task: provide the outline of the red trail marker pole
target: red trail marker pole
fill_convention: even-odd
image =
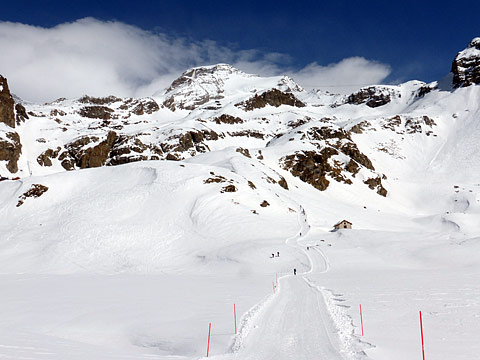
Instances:
[[[362,336],[364,336],[363,318],[362,307],[361,303],[360,305],[360,310],[361,324]]]
[[[235,330],[235,334],[237,334],[237,327],[236,312],[236,306],[234,303],[234,316]]]
[[[211,323],[209,323],[209,330],[208,337],[207,352],[206,357],[210,356],[209,355],[209,349],[210,341],[211,327]]]
[[[273,292],[275,295],[275,285],[273,281],[272,282]]]
[[[419,311],[420,320],[421,338],[422,348],[422,352],[423,360],[425,360],[424,342],[423,325],[422,317],[422,313],[423,312]]]

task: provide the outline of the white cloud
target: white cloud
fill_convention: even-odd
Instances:
[[[298,83],[307,88],[317,88],[326,90],[335,93],[349,93],[363,86],[380,83],[390,74],[391,70],[389,66],[378,62],[368,60],[362,57],[352,57],[344,59],[338,63],[327,65],[329,66],[321,66],[316,63],[309,64],[304,68],[292,75]]]
[[[0,73],[8,78],[11,90],[26,100],[43,102],[62,97],[72,98],[87,94],[95,96],[115,95],[120,96],[146,96],[166,87],[185,70],[190,67],[222,62],[229,63],[245,71],[265,76],[283,74],[288,74],[304,86],[322,88],[335,92],[344,91],[352,84],[365,85],[381,82],[391,72],[388,66],[361,58],[347,58],[336,64],[323,66],[313,63],[298,71],[284,66],[292,59],[285,55],[274,53],[262,53],[256,50],[232,50],[213,41],[194,42],[150,32],[119,22],[104,22],[89,17],[70,23],[66,23],[50,28],[44,28],[9,22],[0,22]]]

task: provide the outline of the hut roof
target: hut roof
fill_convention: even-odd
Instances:
[[[333,226],[336,226],[344,222],[349,223],[351,226],[352,224],[352,223],[346,220],[341,220],[343,221],[340,221]]]

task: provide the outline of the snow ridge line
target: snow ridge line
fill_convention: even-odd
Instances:
[[[266,297],[261,301],[255,305],[242,316],[240,323],[238,334],[234,336],[233,340],[229,348],[229,353],[235,353],[239,351],[243,346],[245,340],[251,330],[256,318],[258,317],[261,312],[274,298],[273,294]]]
[[[372,344],[362,341],[355,333],[356,326],[354,324],[353,318],[346,313],[345,309],[351,307],[346,305],[339,305],[341,294],[336,294],[331,290],[325,288],[325,287],[316,285],[310,280],[305,277],[303,278],[309,286],[320,292],[331,320],[336,329],[340,343],[342,347],[341,352],[352,360],[365,360],[370,359],[364,351],[363,349],[365,345],[369,347],[375,347]]]

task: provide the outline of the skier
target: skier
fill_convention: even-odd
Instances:
[[[294,275],[296,275],[296,268],[294,268],[293,271]]]
[[[274,258],[275,256],[273,252],[271,258]]]
[[[309,246],[307,246],[307,250],[309,250]]]
[[[279,257],[279,252],[277,250],[277,257]]]

